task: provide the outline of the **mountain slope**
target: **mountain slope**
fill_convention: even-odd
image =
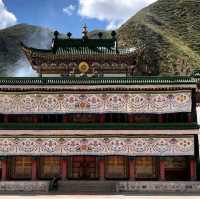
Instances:
[[[150,59],[156,59],[159,70],[161,75],[172,75],[170,74],[183,75],[190,74],[192,69],[200,67],[200,0],[160,0],[144,9],[130,19],[118,29],[119,45],[122,46],[131,47],[135,45],[141,47],[145,46],[147,55],[146,56]]]
[[[20,24],[6,29],[0,30],[0,75],[3,76],[11,76],[30,75],[34,75],[34,71],[32,71],[30,64],[29,64],[21,50],[20,45],[21,40],[23,42],[27,45],[38,48],[50,48],[51,42],[53,35],[52,31],[51,30],[35,26],[33,26],[25,24]]]
[[[138,65],[146,70],[146,66],[150,67],[148,75],[155,75],[159,74],[164,75],[190,75],[193,68],[200,68],[200,0],[158,0],[157,2],[142,10],[130,19],[117,30],[120,47],[138,47],[145,50],[140,50]],[[0,76],[30,76],[35,75],[30,65],[21,51],[19,43],[23,41],[26,45],[38,48],[50,48],[53,33],[51,30],[35,26],[20,24],[0,31]],[[99,31],[94,31],[90,33],[90,37],[96,38]],[[110,37],[110,32],[104,32],[104,37]]]

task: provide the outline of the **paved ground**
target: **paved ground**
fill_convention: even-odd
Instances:
[[[31,195],[15,195],[17,196],[11,195],[2,195],[1,194],[0,199],[200,199],[200,195],[192,196],[187,195],[187,196],[184,195],[180,196],[176,195],[176,196],[169,195],[161,196],[154,196],[136,195],[132,196],[134,195]]]

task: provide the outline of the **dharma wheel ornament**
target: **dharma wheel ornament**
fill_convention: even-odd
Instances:
[[[81,62],[79,65],[79,71],[83,74],[87,73],[89,69],[89,66],[87,62]]]

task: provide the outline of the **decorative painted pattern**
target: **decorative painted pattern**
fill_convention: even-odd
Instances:
[[[20,192],[25,193],[48,193],[49,189],[49,181],[1,181],[0,184],[0,193],[15,193],[15,194]]]
[[[15,113],[20,113],[24,114],[29,113],[107,113],[111,112],[116,113],[162,113],[185,112],[191,112],[191,91],[180,91],[182,92],[152,93],[118,93],[96,94],[53,94],[49,93],[37,94],[29,94],[25,93],[21,94],[11,93],[0,93],[0,113],[6,113],[4,114]]]
[[[63,138],[54,137],[50,138],[36,138],[32,137],[22,138],[16,138],[6,137],[7,138],[0,137],[0,156],[15,155],[32,155],[36,156],[45,155],[117,155],[138,156],[142,155],[149,156],[147,155],[154,156],[194,155],[194,136],[184,136],[186,137],[178,138],[167,137],[163,138],[138,138],[119,138],[115,137],[109,138],[71,138],[67,137]]]
[[[117,182],[116,187],[116,192],[122,192],[137,193],[142,192],[140,193],[148,192],[153,193],[151,192],[164,193],[169,192],[173,193],[174,192],[191,193],[195,193],[200,192],[200,182],[168,182],[170,181],[166,182],[157,181],[159,182],[151,181],[147,182],[141,181],[143,182],[125,181]]]

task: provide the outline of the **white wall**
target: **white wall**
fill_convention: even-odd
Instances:
[[[200,107],[197,107],[196,111],[197,109],[197,120],[199,126],[200,124]]]

